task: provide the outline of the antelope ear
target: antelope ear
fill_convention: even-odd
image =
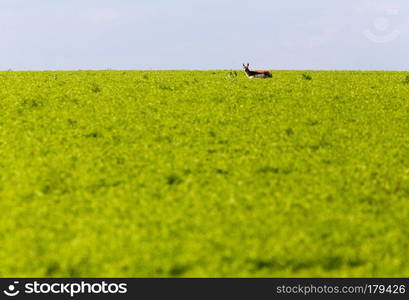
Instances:
[[[247,63],[247,67],[249,67],[249,63]]]

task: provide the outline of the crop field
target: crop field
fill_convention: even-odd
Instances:
[[[113,71],[21,72],[8,71],[0,74],[0,276],[16,277],[300,277],[409,276],[409,78],[405,72],[338,72],[274,71],[272,79],[247,79],[242,71]]]

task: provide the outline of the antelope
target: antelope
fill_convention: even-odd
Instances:
[[[248,78],[271,78],[272,76],[272,75],[269,71],[265,70],[255,70],[251,71],[249,68],[249,63],[246,64],[248,65],[243,64],[243,67],[246,74]]]

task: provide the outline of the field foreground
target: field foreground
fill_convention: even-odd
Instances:
[[[409,86],[404,72],[319,72],[275,71],[271,80],[248,80],[242,72],[143,71],[80,71],[76,72],[0,72],[0,276],[95,277],[171,276],[208,277],[304,277],[409,276]]]

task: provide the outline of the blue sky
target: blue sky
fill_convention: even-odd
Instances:
[[[257,0],[55,0],[0,0],[0,69],[27,70],[125,69],[239,69],[242,62],[250,62],[253,66],[274,69],[296,69],[409,70],[409,1],[404,0]]]

